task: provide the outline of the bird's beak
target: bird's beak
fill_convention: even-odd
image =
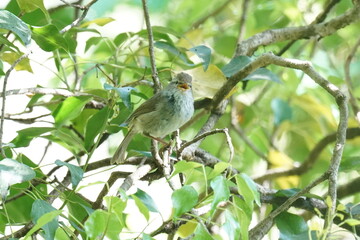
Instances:
[[[179,88],[183,90],[191,89],[190,88],[190,86],[186,83],[181,83],[183,84],[179,84],[178,87]]]

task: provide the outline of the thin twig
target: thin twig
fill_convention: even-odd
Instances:
[[[89,96],[95,98],[93,99],[97,101],[106,103],[106,99],[102,98],[98,96],[82,92],[72,92],[68,90],[64,89],[43,88],[38,88],[34,87],[36,88],[30,88],[14,89],[6,91],[5,92],[5,96],[18,95],[34,94],[51,95],[55,95],[67,97],[68,97]],[[2,96],[4,91],[0,93]]]
[[[249,6],[250,0],[243,0],[242,7],[242,12],[240,20],[239,29],[239,33],[237,43],[240,43],[243,39],[245,34],[246,28],[246,23],[247,17]]]
[[[319,157],[322,152],[328,145],[336,140],[336,133],[332,133],[322,138],[314,147],[310,152],[307,157],[300,166],[289,169],[283,169],[277,168],[268,170],[266,173],[260,176],[256,176],[252,179],[257,182],[262,182],[266,180],[272,179],[284,176],[301,175],[309,171],[319,158]],[[346,132],[346,139],[353,139],[360,136],[360,128],[348,128]]]
[[[332,0],[324,9],[315,19],[311,24],[317,24],[323,22],[326,18],[328,14],[331,10],[340,0]],[[284,54],[298,39],[296,39],[291,41],[282,48],[276,55],[280,56]]]
[[[0,125],[0,150],[3,157],[5,157],[5,153],[3,147],[3,133],[4,125],[5,111],[6,93],[6,89],[8,80],[11,73],[17,65],[18,64],[24,59],[28,57],[31,52],[30,51],[24,54],[15,61],[6,72],[5,75],[3,83],[2,94],[1,92],[2,102],[1,116]]]
[[[178,156],[179,154],[180,156],[184,149],[193,144],[207,137],[208,136],[213,135],[219,133],[224,133],[228,130],[226,128],[224,129],[216,129],[209,131],[197,136],[190,141],[183,144],[178,151]]]
[[[92,0],[86,5],[82,7],[79,7],[83,12],[79,18],[78,18],[70,24],[64,27],[60,32],[62,34],[68,31],[72,28],[77,26],[83,21],[87,14],[91,6],[99,0]]]
[[[194,23],[192,25],[190,29],[195,29],[197,28],[204,23],[210,18],[214,17],[215,16],[225,9],[227,5],[233,1],[234,0],[227,0],[221,5],[212,11],[210,12],[205,16],[201,18]]]
[[[154,46],[154,41],[152,29],[151,25],[150,20],[147,3],[147,0],[142,0],[142,4],[144,13],[145,21],[147,29],[149,45],[149,50],[151,67],[152,71],[152,77],[154,84],[155,89],[155,93],[161,90],[161,84],[158,77],[158,74],[155,61]]]
[[[269,162],[269,161],[266,155],[258,148],[255,145],[246,135],[240,126],[236,115],[236,109],[237,108],[233,107],[231,109],[231,124],[236,133],[240,136],[248,147],[256,154],[261,158],[266,161]]]

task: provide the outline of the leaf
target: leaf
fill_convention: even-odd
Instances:
[[[292,109],[287,102],[286,102],[279,98],[276,98],[271,101],[271,107],[274,113],[274,122],[275,126],[279,126],[283,121],[290,120],[292,119]]]
[[[274,73],[269,70],[265,68],[260,68],[256,70],[243,79],[244,80],[267,80],[272,81],[278,83],[282,83],[278,76],[274,74]]]
[[[45,239],[49,240],[54,239],[55,233],[59,225],[57,217],[61,212],[56,211],[56,208],[53,207],[48,203],[46,201],[37,199],[38,200],[35,200],[32,206],[31,214],[33,222],[37,224],[39,223],[39,219],[45,214],[53,212],[55,213],[47,215],[47,217],[42,219],[46,224],[40,224],[44,226],[40,227],[44,230],[45,234]]]
[[[220,202],[228,200],[230,196],[230,191],[228,186],[227,179],[220,175],[212,180],[210,183],[210,185],[214,192],[214,198],[211,204],[211,208],[210,215],[212,215]]]
[[[40,27],[32,27],[31,29],[33,33],[33,38],[35,41],[39,46],[39,47],[45,51],[50,52],[55,50],[61,48],[65,50],[68,50],[68,44],[65,38],[61,35],[59,31],[55,25],[50,24]]]
[[[82,179],[83,177],[84,172],[82,168],[78,166],[65,162],[58,160],[56,160],[55,163],[56,165],[61,166],[65,166],[69,169],[71,176],[71,181],[73,188],[77,188],[76,187]]]
[[[103,40],[103,37],[92,37],[90,38],[86,41],[85,50],[86,53],[90,47],[94,45],[96,45],[101,41]]]
[[[241,239],[240,236],[240,225],[239,223],[229,211],[227,210],[225,213],[225,224],[224,222],[223,227],[228,236],[230,240],[234,240]]]
[[[233,196],[233,201],[235,206],[234,209],[235,212],[237,217],[237,222],[241,223],[240,226],[241,239],[246,240],[250,239],[249,238],[249,229],[248,229],[251,222],[253,211],[253,206],[249,206],[245,201],[244,199],[237,196]]]
[[[360,156],[355,156],[353,157],[344,157],[343,161],[341,161],[339,169],[339,171],[345,172],[354,171],[359,171],[360,169]]]
[[[182,52],[172,44],[167,42],[161,41],[156,41],[154,44],[155,47],[166,51],[180,58],[185,64],[189,66],[193,66],[194,65],[192,61],[190,61],[184,52]]]
[[[345,223],[351,226],[355,226],[360,225],[360,220],[354,219],[347,219],[342,223]]]
[[[126,194],[119,194],[121,195],[120,197],[106,196],[104,198],[106,205],[110,212],[115,213],[118,218],[122,226],[126,226],[124,225],[126,224],[123,216],[124,215],[123,212],[126,206],[127,206],[127,202],[128,198]]]
[[[20,52],[19,48],[16,46],[6,38],[4,36],[0,35],[0,44],[3,44],[9,47],[10,48],[11,48],[15,51]],[[3,71],[1,74],[0,72],[0,75],[4,75]],[[0,69],[2,69],[2,66],[0,66]]]
[[[209,180],[219,175],[226,169],[230,166],[230,164],[226,162],[217,162],[219,163],[215,164],[214,169],[207,175],[207,179],[209,179]]]
[[[132,197],[135,202],[135,203],[139,210],[148,222],[150,216],[149,211],[149,210],[145,205],[137,196],[133,195]]]
[[[301,190],[297,188],[291,188],[293,189],[288,189],[278,190],[275,194],[275,196],[280,197],[286,197],[288,198],[293,196]]]
[[[236,182],[239,193],[242,195],[246,203],[250,206],[253,201],[260,207],[261,206],[260,199],[260,194],[257,189],[257,187],[254,181],[247,175],[243,173],[236,175]]]
[[[62,210],[56,210],[49,212],[42,215],[37,221],[37,222],[30,231],[26,234],[24,238],[25,240],[30,239],[30,236],[36,232],[41,228],[46,225],[51,223],[55,219],[62,213]],[[49,239],[50,240],[55,239],[50,237],[46,234],[45,235],[45,239]]]
[[[30,127],[32,128],[28,128],[17,131],[17,133],[18,135],[10,142],[15,145],[16,148],[21,147],[28,147],[33,138],[38,137],[45,133],[55,130],[55,128],[47,127]]]
[[[159,212],[159,211],[152,197],[142,190],[141,189],[137,189],[137,191],[134,195],[140,199],[149,210],[149,211],[154,212]]]
[[[104,85],[104,89],[109,90],[114,90],[117,92],[125,106],[129,109],[133,108],[132,107],[130,96],[131,96],[131,92],[135,91],[135,92],[139,91],[135,88],[131,87],[125,87],[117,88],[110,85],[106,83]]]
[[[213,239],[209,232],[205,229],[203,225],[199,223],[196,228],[194,235],[193,240],[213,240]]]
[[[30,44],[31,38],[31,32],[26,23],[24,22],[19,18],[10,12],[6,10],[0,9],[0,28],[6,29],[13,32],[14,33],[20,38],[25,45],[26,45]]]
[[[187,71],[193,78],[193,91],[194,97],[195,99],[200,98],[212,98],[222,85],[227,81],[226,77],[223,73],[216,65],[210,64],[207,70],[205,72],[201,66]]]
[[[99,18],[89,21],[85,22],[79,26],[81,27],[79,28],[85,28],[89,26],[91,24],[95,24],[99,26],[104,26],[109,23],[114,21],[116,20],[110,17],[102,17],[104,18]]]
[[[275,218],[276,227],[277,226],[280,232],[280,240],[305,240],[309,239],[309,229],[306,223],[303,218],[297,215],[286,212],[284,212],[280,214]]]
[[[173,192],[171,197],[174,211],[174,219],[176,219],[182,215],[183,214],[189,211],[197,204],[198,200],[198,193],[192,186],[186,185],[181,188],[176,190]]]
[[[234,58],[220,70],[224,73],[226,77],[230,77],[237,73],[238,72],[253,60],[250,57],[246,56],[238,56]]]
[[[113,240],[116,239],[120,239],[119,235],[122,230],[123,226],[115,214],[113,213],[106,212],[103,210],[98,209],[91,214],[85,223],[84,226],[85,231],[87,235],[90,239],[104,239],[104,235]]]
[[[90,118],[87,122],[85,130],[84,145],[86,150],[89,151],[94,143],[94,140],[98,134],[100,134],[102,130],[106,125],[108,118],[109,118],[110,110],[106,105],[105,107],[96,113],[92,116]]]
[[[20,183],[31,180],[31,179],[35,178],[36,174],[34,170],[28,166],[17,161],[13,159],[7,158],[6,158],[1,161],[0,162],[0,194],[2,201],[6,198],[9,186],[19,183]]]
[[[37,9],[40,9],[44,14],[48,20],[50,20],[50,16],[47,10],[44,5],[43,0],[16,0],[21,10],[27,13],[31,12]]]
[[[143,233],[142,235],[142,239],[145,240],[156,240],[149,235],[144,233]]]
[[[199,163],[189,161],[185,161],[184,160],[177,162],[174,166],[174,170],[170,177],[171,178],[177,174],[180,173],[182,173],[188,170],[198,168],[203,166]]]
[[[79,96],[77,97],[69,97],[62,102],[53,112],[52,114],[55,120],[55,126],[58,127],[68,123],[71,120],[77,117],[81,112],[85,106],[92,98],[91,96]]]
[[[195,53],[198,57],[202,59],[203,64],[203,68],[205,72],[207,70],[210,63],[211,57],[211,49],[209,47],[202,45],[188,49],[190,50],[188,51]]]
[[[2,53],[0,57],[2,60],[10,64],[11,65],[15,63],[22,55],[21,53],[9,52],[5,52],[7,53]],[[29,71],[27,72],[33,73],[30,63],[28,58],[24,58],[15,66],[15,70],[20,71],[24,70],[25,71]]]

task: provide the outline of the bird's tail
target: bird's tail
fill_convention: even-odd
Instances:
[[[123,140],[120,145],[117,149],[111,160],[111,164],[118,163],[116,164],[121,164],[125,162],[125,153],[128,146],[133,137],[136,133],[133,129],[130,129],[129,131]]]

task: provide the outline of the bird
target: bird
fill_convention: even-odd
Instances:
[[[137,134],[141,133],[146,136],[156,139],[160,139],[175,131],[191,119],[194,112],[194,100],[192,90],[192,77],[183,71],[177,74],[165,88],[154,95],[139,106],[128,118],[125,122],[130,127],[128,132],[117,149],[111,160],[111,164],[121,164],[125,162],[125,156],[126,150],[133,137]]]

